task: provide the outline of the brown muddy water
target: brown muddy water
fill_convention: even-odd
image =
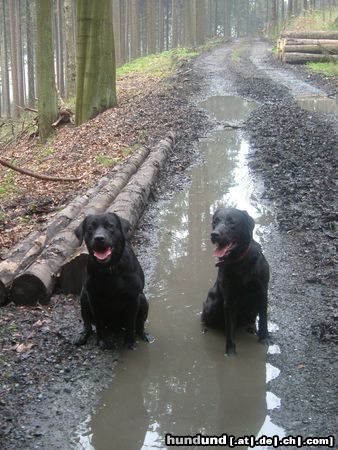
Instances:
[[[209,330],[206,334],[201,333],[200,316],[203,301],[216,276],[209,234],[212,213],[219,204],[231,205],[247,210],[257,222],[255,237],[264,246],[263,235],[272,220],[271,212],[258,203],[255,190],[259,184],[253,184],[246,163],[249,146],[238,131],[220,128],[199,142],[203,163],[191,168],[191,184],[183,191],[176,193],[160,210],[157,226],[159,243],[156,252],[155,274],[146,294],[151,302],[148,329],[155,338],[155,342],[151,344],[140,342],[136,352],[125,351],[120,355],[114,380],[102,396],[101,407],[79,429],[76,448],[101,450],[118,449],[128,450],[163,449],[171,448],[165,442],[166,433],[177,436],[197,435],[220,436],[224,434],[237,436],[285,435],[283,430],[272,423],[269,417],[269,410],[279,407],[280,400],[271,392],[267,392],[267,383],[278,376],[279,370],[266,363],[266,352],[279,353],[279,346],[271,345],[268,349],[258,343],[257,337],[240,331],[237,338],[237,356],[230,358],[224,356],[225,341],[222,333]],[[254,106],[237,97],[215,95],[200,103],[217,121],[225,122],[243,120]],[[270,323],[272,333],[277,326]]]
[[[315,112],[336,115],[338,115],[338,102],[337,98],[328,98],[327,96],[311,94],[302,95],[297,97],[296,99],[299,106],[304,109]]]

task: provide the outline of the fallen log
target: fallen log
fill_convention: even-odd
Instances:
[[[307,39],[289,38],[285,38],[285,45],[301,45],[299,46],[306,45],[318,45],[316,44],[325,45],[333,45],[338,46],[338,39]]]
[[[111,202],[122,188],[126,185],[130,178],[142,164],[149,154],[149,149],[142,147],[134,152],[126,162],[122,163],[115,167],[113,172],[101,179],[98,184],[73,200],[46,224],[42,229],[33,232],[15,246],[0,264],[0,282],[4,289],[0,289],[0,306],[6,302],[5,290],[8,290],[13,279],[30,266],[38,257],[46,246],[59,232],[67,227],[75,217],[79,215],[83,209],[89,204],[90,209],[94,203],[99,210],[102,204],[102,212],[108,203],[103,203],[102,198],[109,191],[108,202]]]
[[[326,30],[328,31],[304,31],[300,32],[292,31],[285,31],[281,33],[281,38],[287,38],[308,39],[338,39],[338,31],[332,31]]]
[[[148,196],[149,197],[150,189],[147,185],[151,186],[155,178],[146,178],[146,172],[150,177],[151,171],[148,167],[153,167],[154,175],[157,175],[164,162],[166,156],[174,144],[174,140],[172,134],[168,138],[160,142],[156,148],[145,161],[138,172],[127,185],[127,179],[123,178],[126,187],[121,191],[121,186],[116,186],[110,185],[110,190],[106,189],[104,194],[96,196],[96,202],[90,201],[78,217],[74,220],[63,230],[52,239],[37,259],[26,271],[15,278],[12,283],[9,294],[11,300],[20,305],[33,305],[38,302],[42,304],[47,304],[56,284],[56,278],[64,262],[74,253],[78,246],[78,242],[74,232],[75,228],[79,225],[87,214],[93,214],[103,212],[112,204],[112,201],[115,197],[117,202],[119,197],[124,198],[124,191],[130,191],[130,196],[134,192],[141,196],[144,200],[135,199],[135,203],[145,205]],[[131,204],[124,200],[123,204],[129,206],[133,212],[130,217],[126,212],[126,217],[134,225],[136,218],[135,211]],[[120,194],[116,197],[118,191]]]
[[[307,62],[323,62],[338,61],[338,55],[313,54],[309,53],[284,53],[283,60],[283,62],[295,64],[303,64]]]
[[[336,44],[324,44],[320,41],[315,44],[291,44],[287,41],[283,49],[284,52],[289,53],[302,53],[321,54],[325,54],[329,53],[334,54],[338,54],[338,40]]]
[[[135,176],[131,180],[126,187],[117,197],[107,211],[116,213],[130,222],[132,228],[129,234],[131,236],[147,204],[152,188],[165,161],[169,152],[174,145],[175,141],[175,135],[171,132],[167,138],[161,141]],[[80,294],[84,270],[88,253],[84,244],[65,262],[61,269],[59,280],[59,285],[62,292],[66,294]]]

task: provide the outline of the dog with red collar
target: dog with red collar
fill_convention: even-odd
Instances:
[[[203,305],[202,320],[204,327],[220,328],[225,330],[226,342],[225,351],[226,355],[231,356],[236,354],[235,337],[236,328],[245,325],[250,332],[256,332],[256,319],[258,315],[258,337],[261,342],[268,343],[269,337],[267,326],[267,316],[269,272],[269,266],[262,252],[261,246],[253,238],[254,220],[244,211],[233,208],[221,208],[217,209],[213,216],[212,223],[211,241],[215,246],[214,255],[217,259],[218,275],[215,283],[209,291],[206,299]]]

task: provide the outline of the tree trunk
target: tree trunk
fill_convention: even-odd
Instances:
[[[131,8],[130,15],[131,27],[130,25],[131,39],[130,45],[131,53],[131,59],[135,59],[139,57],[140,55],[140,38],[139,15],[139,1],[137,0],[131,0]]]
[[[45,142],[49,136],[53,133],[52,123],[56,120],[58,112],[57,103],[57,97],[55,83],[53,45],[52,32],[52,26],[53,0],[36,0],[37,34],[36,56],[37,64],[37,84],[38,100],[39,122],[39,137],[41,142]]]
[[[7,9],[5,0],[2,0],[2,12],[0,32],[1,63],[1,69],[2,91],[2,112],[3,116],[8,117],[10,116],[10,97],[9,74],[8,51],[8,37],[7,32],[8,30],[6,18],[6,11]]]
[[[196,44],[200,46],[204,44],[206,31],[205,30],[206,7],[205,0],[197,0],[196,5]]]
[[[57,64],[58,82],[58,86],[59,94],[61,98],[65,98],[65,91],[64,68],[64,33],[65,29],[64,22],[64,15],[63,0],[57,0],[56,5],[56,18],[57,32],[55,33],[57,41],[58,41],[57,46]]]
[[[157,1],[159,0],[146,0],[147,4],[147,55],[156,53],[156,17]]]
[[[23,53],[22,25],[21,16],[22,16],[21,12],[22,6],[21,8],[20,0],[16,0],[15,17],[16,22],[17,42],[17,59],[18,81],[18,86],[19,106],[23,107],[25,104],[25,97],[24,76]]]
[[[225,0],[224,9],[224,38],[231,37],[231,16],[232,0]]]
[[[64,12],[65,32],[66,72],[65,94],[66,98],[68,98],[75,95],[76,89],[76,56],[75,52],[76,48],[76,43],[74,37],[74,18],[75,14],[74,7],[74,0],[64,0]]]
[[[176,48],[178,47],[179,39],[179,24],[178,9],[179,5],[178,4],[178,0],[172,0],[172,48]]]
[[[164,51],[165,46],[165,42],[164,13],[164,0],[159,0],[158,17],[158,50],[160,53]]]
[[[9,3],[10,30],[10,37],[11,57],[10,62],[11,60],[12,91],[13,99],[13,106],[12,111],[15,118],[19,117],[20,113],[19,104],[20,104],[19,91],[18,68],[17,54],[18,42],[18,34],[16,16],[16,3],[14,0],[10,0]]]
[[[26,30],[27,50],[27,64],[28,86],[28,106],[31,108],[35,108],[35,96],[36,98],[35,89],[35,75],[34,52],[34,33],[33,14],[32,10],[33,6],[29,0],[26,0],[26,20],[27,26]]]
[[[116,76],[112,19],[112,5],[111,0],[78,0],[77,9],[78,18],[77,23],[78,32],[77,37],[77,84],[76,107],[76,124],[78,125],[88,120],[103,111],[117,104],[116,93]]]

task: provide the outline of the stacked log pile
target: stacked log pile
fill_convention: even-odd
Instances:
[[[20,305],[33,305],[37,303],[47,304],[58,281],[62,280],[61,285],[63,292],[79,293],[86,256],[86,251],[83,247],[77,252],[78,244],[74,231],[86,215],[101,213],[107,211],[115,212],[128,220],[134,229],[146,205],[153,186],[164,163],[169,153],[175,144],[175,133],[170,133],[151,151],[143,147],[132,155],[128,161],[121,166],[110,176],[102,178],[98,185],[72,201],[69,205],[50,221],[44,229],[34,232],[16,246],[0,264],[0,306],[11,300]]]
[[[303,64],[307,62],[338,62],[338,31],[324,31],[302,32],[288,32],[286,31],[282,33],[280,38],[277,43],[277,56],[280,61],[295,64]]]

